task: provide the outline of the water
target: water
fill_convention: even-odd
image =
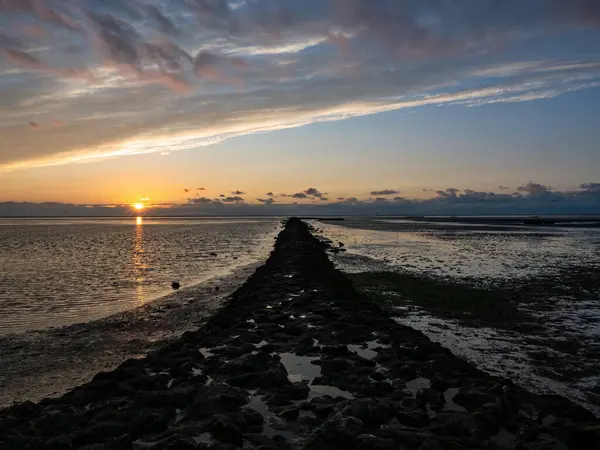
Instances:
[[[401,315],[395,320],[419,330],[487,372],[506,377],[535,392],[563,395],[584,406],[600,417],[600,377],[597,370],[600,351],[600,232],[598,228],[528,227],[480,223],[473,225],[454,223],[427,223],[404,220],[366,219],[348,219],[343,222],[332,223],[312,222],[321,235],[336,243],[343,242],[347,251],[333,254],[332,258],[338,268],[349,273],[376,271],[393,272],[444,281],[460,281],[491,289],[506,289],[512,292],[526,292],[515,306],[525,315],[518,327],[496,327],[493,323],[472,325],[466,322],[445,317],[401,299],[396,292],[379,292],[394,298]]]
[[[94,320],[144,305],[170,292],[172,281],[179,281],[184,288],[208,279],[227,274],[240,267],[265,259],[272,247],[278,224],[277,219],[231,219],[209,218],[178,219],[125,218],[117,219],[0,219],[0,335],[62,326]]]
[[[312,222],[324,235],[335,243],[339,241],[345,243],[347,255],[340,254],[336,259],[338,266],[346,272],[362,272],[366,270],[388,270],[436,276],[447,276],[457,278],[475,278],[480,280],[520,278],[551,272],[574,265],[593,264],[600,268],[600,229],[569,228],[529,228],[500,225],[469,225],[454,223],[424,223],[405,220],[365,219],[348,219],[341,225],[336,225]]]

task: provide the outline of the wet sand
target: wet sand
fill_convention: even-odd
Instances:
[[[336,270],[326,254],[327,245],[313,237],[304,223],[291,219],[278,238],[270,258],[229,299],[226,305],[202,326],[143,358],[127,360],[114,371],[97,374],[91,382],[75,389],[60,398],[24,404],[0,411],[0,444],[9,449],[81,448],[86,449],[311,449],[475,449],[541,448],[600,449],[600,424],[591,413],[561,397],[533,395],[508,380],[486,374],[412,328],[397,324],[380,305],[357,291],[348,277]]]
[[[114,369],[127,358],[141,358],[151,350],[179,337],[186,331],[197,329],[212,313],[221,306],[224,299],[242,285],[260,264],[256,263],[241,268],[227,276],[218,277],[161,298],[144,306],[99,320],[46,330],[0,336],[0,408],[19,401],[38,401],[44,398],[60,396],[73,387],[90,381],[97,372]]]

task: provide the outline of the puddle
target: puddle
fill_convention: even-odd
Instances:
[[[210,348],[200,348],[199,351],[204,357],[204,358],[208,358],[214,355]]]
[[[285,429],[287,427],[287,423],[270,411],[266,403],[262,401],[262,397],[260,396],[252,395],[248,404],[243,407],[252,409],[254,410],[263,416],[264,420],[263,429],[263,433],[267,436],[271,438],[276,435],[281,435],[290,441],[293,437],[293,433],[289,430]],[[253,394],[257,391],[249,391]]]
[[[193,376],[203,375],[201,374],[203,374],[203,370],[202,369],[194,368],[193,367],[192,372]]]
[[[360,356],[365,359],[370,360],[374,358],[379,354],[374,350],[381,348],[389,348],[389,346],[383,345],[376,341],[369,341],[362,345],[348,345],[348,350],[359,355]]]
[[[430,386],[430,380],[425,378],[420,377],[406,383],[406,387],[412,392],[413,396],[417,396],[418,392],[425,388],[429,388]]]
[[[309,399],[317,397],[325,396],[329,396],[333,398],[340,397],[348,399],[353,399],[355,398],[353,394],[347,391],[342,390],[334,386],[322,385],[311,385],[311,390],[309,394]]]
[[[458,393],[460,389],[458,388],[449,388],[444,392],[445,404],[443,408],[444,412],[445,411],[468,412],[468,410],[462,406],[457,404],[453,400]]]
[[[516,442],[516,435],[510,432],[503,428],[501,428],[497,435],[493,436],[490,441],[495,443],[496,447],[500,450],[509,450],[513,449]]]
[[[169,372],[164,371],[158,372],[154,372],[149,369],[146,369],[146,371],[147,375],[153,377],[161,375],[170,375]]]
[[[258,343],[259,344],[254,344],[255,348],[259,349],[267,345],[268,344],[266,340],[265,342],[264,340]]]
[[[195,437],[192,437],[192,438],[195,442],[195,443],[199,444],[201,443],[208,444],[211,442],[212,438],[211,434],[207,432]]]
[[[321,367],[312,363],[313,361],[321,359],[318,357],[309,357],[301,356],[291,353],[284,353],[280,354],[282,364],[284,365],[288,373],[288,379],[293,383],[308,381],[309,386],[315,378],[321,376]]]
[[[167,389],[170,389],[173,384],[175,380],[176,379],[171,379],[167,384]]]
[[[254,319],[250,319],[245,322],[252,324],[256,324],[255,320]]]

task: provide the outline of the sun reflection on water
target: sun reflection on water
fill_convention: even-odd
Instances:
[[[133,254],[133,262],[135,270],[135,278],[136,294],[138,306],[143,305],[146,301],[146,296],[144,289],[145,272],[148,267],[145,261],[144,254],[145,253],[143,245],[143,218],[138,216],[136,219],[135,236]]]

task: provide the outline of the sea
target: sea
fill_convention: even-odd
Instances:
[[[282,225],[279,218],[241,217],[167,218],[129,217],[122,218],[0,219],[0,407],[27,400],[34,401],[61,395],[74,386],[88,381],[99,371],[112,369],[126,359],[141,357],[161,344],[201,325],[206,318],[222,305],[227,296],[240,286],[268,256]],[[182,287],[176,292],[171,286],[174,281]]]
[[[272,247],[280,222],[272,218],[132,218],[54,219],[5,219],[0,221],[0,335],[57,327],[95,320],[147,304],[172,292],[171,284],[176,281],[185,288],[221,276],[225,276],[246,265],[265,259]]]
[[[463,283],[484,289],[528,292],[516,307],[530,319],[517,327],[506,329],[478,324],[473,327],[467,322],[441,316],[417,305],[404,305],[399,301],[397,321],[418,330],[489,373],[507,378],[536,393],[566,396],[600,416],[600,231],[598,218],[588,217],[583,221],[570,222],[568,216],[553,226],[524,226],[517,216],[512,222],[505,217],[453,218],[429,218],[425,220],[371,217],[367,218],[346,218],[342,221],[311,221],[320,236],[345,250],[331,255],[336,266],[345,273],[384,272],[405,274],[439,282]]]

